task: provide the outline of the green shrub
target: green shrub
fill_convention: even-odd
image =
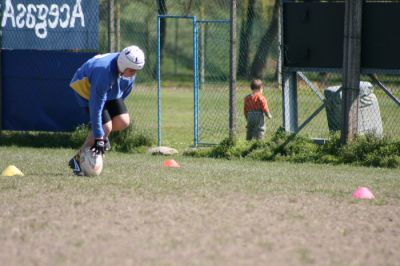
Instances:
[[[324,144],[319,146],[319,153],[324,154],[332,155],[334,156],[338,156],[340,152],[341,146],[340,133],[338,132],[335,132],[331,133],[328,139]]]
[[[117,132],[113,132],[110,136],[110,141],[114,150],[121,152],[131,152],[140,153],[144,152],[146,147],[152,146],[153,142],[152,138],[140,132],[137,132],[131,124],[127,129]]]
[[[342,147],[340,151],[340,154],[343,159],[343,162],[348,163],[357,163],[365,161],[368,154],[371,149],[371,145],[368,143],[364,137],[360,137],[355,139],[351,143]]]
[[[112,145],[112,149],[116,151],[123,152],[131,152],[140,153],[145,152],[146,148],[153,145],[153,139],[144,134],[134,130],[133,126],[129,126],[127,129],[120,131],[112,133],[109,138]],[[89,127],[85,125],[82,125],[77,127],[75,131],[71,135],[71,140],[72,146],[76,147],[80,147],[84,142],[86,138],[89,131]]]
[[[248,157],[257,160],[266,161],[273,160],[273,153],[271,149],[268,146],[261,149],[253,150],[250,154],[249,152]]]
[[[385,163],[384,165],[389,168],[399,168],[400,166],[400,156],[395,155],[391,155],[393,156],[386,157],[384,161]]]
[[[339,155],[342,159],[344,163],[348,163],[367,166],[383,167],[387,167],[389,163],[382,161],[395,156],[399,156],[399,142],[394,141],[387,138],[378,138],[372,135],[360,135],[355,137],[355,138],[351,143],[339,148]],[[390,163],[391,166],[396,163]]]
[[[248,141],[240,140],[242,141],[238,141],[234,142],[237,143],[229,149],[228,152],[230,158],[243,158],[247,156],[251,151],[253,149],[259,145],[257,144],[253,144],[250,142],[246,142]]]
[[[206,157],[210,157],[211,149],[209,148],[199,148],[195,149],[189,149],[184,151],[182,155],[189,156],[197,158]]]
[[[309,138],[292,134],[288,134],[279,128],[269,141],[252,141],[248,142],[242,141],[237,141],[229,138],[225,139],[218,145],[212,148],[199,150],[193,150],[185,155],[197,157],[201,157],[224,158],[228,159],[235,158],[249,158],[254,160],[269,161],[287,161],[299,163],[308,162],[331,164],[339,164],[343,163],[366,166],[396,168],[400,168],[400,141],[396,141],[385,138],[378,138],[372,135],[364,135],[356,136],[354,140],[348,145],[341,145],[340,139],[340,135],[337,133],[332,134],[329,140],[322,145],[317,145]]]
[[[326,154],[321,156],[315,161],[318,163],[331,164],[336,165],[342,163],[342,162],[340,158],[334,155],[330,154]]]
[[[79,148],[84,142],[87,136],[89,131],[89,127],[87,125],[83,124],[79,126],[72,132],[70,139],[71,141],[71,145],[75,148]]]
[[[230,149],[235,146],[236,141],[235,140],[235,139],[229,137],[227,138],[226,138],[219,144],[213,148],[212,148],[210,153],[210,157],[217,158],[224,158],[228,159],[231,158]]]
[[[296,162],[301,162],[314,161],[317,154],[318,148],[317,144],[314,143],[311,139],[303,137],[297,137],[288,145],[287,146],[286,153],[285,155],[289,157],[289,160]]]

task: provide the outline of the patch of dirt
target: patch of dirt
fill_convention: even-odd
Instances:
[[[196,196],[166,196],[151,199],[136,195],[115,196],[103,194],[90,197],[64,192],[25,196],[10,192],[0,194],[0,260],[2,265],[399,265],[400,259],[400,208],[398,202],[389,202],[384,205],[375,204],[370,201],[341,201],[314,195],[277,196],[271,195],[253,197],[243,194]]]

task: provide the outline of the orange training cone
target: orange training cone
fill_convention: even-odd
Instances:
[[[175,160],[171,159],[167,160],[165,160],[163,164],[164,167],[166,167],[179,168],[180,166]]]
[[[375,198],[373,194],[368,188],[364,187],[359,187],[353,192],[352,196],[353,198],[362,199],[373,199]]]

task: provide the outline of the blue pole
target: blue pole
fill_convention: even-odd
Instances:
[[[160,16],[158,16],[157,19],[157,105],[158,111],[157,109],[158,115],[158,146],[161,146],[161,83],[161,55],[161,48],[160,27]]]
[[[193,59],[194,83],[194,147],[198,147],[198,46],[198,31],[196,17],[193,17],[193,53],[194,61]]]

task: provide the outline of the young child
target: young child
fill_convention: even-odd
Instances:
[[[273,118],[269,110],[267,101],[263,94],[263,85],[262,80],[256,79],[251,82],[250,86],[253,94],[247,95],[244,99],[244,114],[247,121],[247,129],[246,140],[250,140],[255,139],[259,140],[264,137],[266,126],[265,128],[264,113],[269,119]]]

